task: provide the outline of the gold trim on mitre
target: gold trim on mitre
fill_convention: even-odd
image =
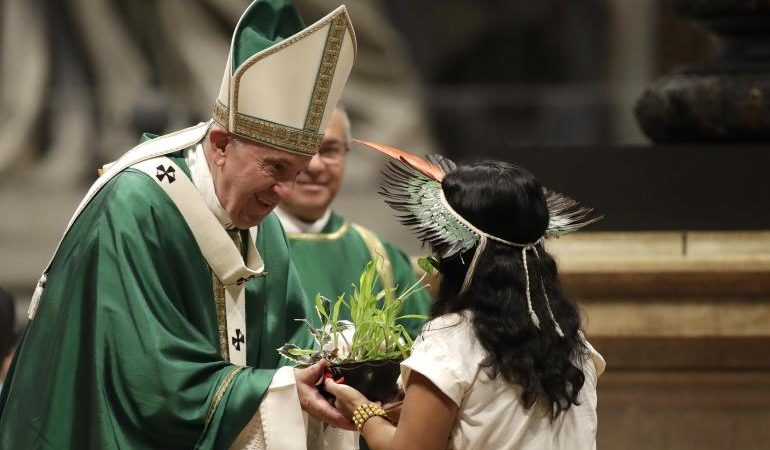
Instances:
[[[326,107],[327,102],[332,83],[337,67],[337,63],[344,38],[345,32],[349,24],[346,15],[339,15],[333,18],[327,39],[321,64],[319,68],[314,90],[304,128],[306,130],[318,130],[322,132],[325,130],[319,130]]]
[[[355,57],[357,43],[350,19],[344,6],[340,6],[325,17],[294,35],[275,45],[252,55],[231,74],[231,61],[229,57],[222,89],[213,109],[213,118],[233,134],[288,151],[311,156],[317,153],[323,138],[324,129],[338,100]],[[270,86],[269,90],[261,89],[257,86]],[[267,65],[255,67],[262,61]],[[265,60],[272,55],[270,61]]]
[[[227,126],[229,114],[229,109],[217,101],[214,106],[213,117],[215,121],[229,129],[232,133],[245,138],[256,140],[265,144],[288,151],[312,156],[319,150],[324,134],[310,132],[262,120],[239,113],[235,114],[232,128]]]

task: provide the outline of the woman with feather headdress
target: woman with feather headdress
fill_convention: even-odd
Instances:
[[[438,297],[432,307],[432,320],[425,325],[412,350],[412,355],[402,363],[402,379],[406,396],[396,425],[383,409],[352,388],[327,379],[324,387],[336,397],[335,405],[355,422],[372,450],[389,449],[567,449],[596,449],[596,384],[606,364],[583,335],[578,307],[563,292],[554,260],[543,245],[545,239],[573,231],[599,219],[575,201],[543,188],[529,172],[509,163],[490,161],[458,166],[444,158],[436,157],[428,161],[383,145],[361,142],[394,158],[387,170],[381,191],[400,219],[430,246],[442,279]]]

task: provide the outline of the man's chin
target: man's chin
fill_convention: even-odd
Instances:
[[[325,190],[315,191],[302,191],[295,189],[291,196],[282,202],[282,205],[291,205],[291,208],[299,210],[322,209],[326,209],[331,202],[332,198]]]
[[[318,219],[307,220],[310,218],[316,217],[320,218],[330,205],[330,202],[312,201],[301,201],[297,202],[284,202],[281,204],[282,210],[304,221],[313,221]]]
[[[259,225],[264,219],[275,207],[271,207],[270,209],[265,212],[261,212],[257,214],[250,214],[233,221],[234,226],[240,229],[247,229]]]

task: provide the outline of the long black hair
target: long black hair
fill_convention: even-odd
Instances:
[[[488,355],[483,365],[492,377],[503,376],[508,383],[521,385],[523,405],[528,408],[541,402],[552,419],[578,402],[577,397],[585,379],[581,366],[588,350],[580,334],[581,322],[577,306],[565,296],[559,280],[556,263],[539,242],[533,250],[526,251],[533,308],[541,322],[538,329],[531,319],[527,305],[525,272],[522,259],[522,248],[488,240],[467,291],[460,294],[461,287],[475,250],[438,261],[442,279],[438,297],[431,310],[433,317],[454,312],[469,311],[474,331]],[[537,242],[543,235],[548,225],[549,215],[542,187],[530,173],[515,165],[493,160],[458,167],[444,178],[442,185],[446,200],[460,215],[482,231],[508,241],[524,244]],[[547,308],[544,287],[553,315],[565,336],[559,336]]]

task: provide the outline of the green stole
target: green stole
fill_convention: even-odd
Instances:
[[[366,263],[372,259],[371,247],[382,247],[392,269],[393,281],[397,294],[417,281],[414,269],[408,256],[399,249],[370,232],[365,237],[353,226],[336,213],[332,213],[328,223],[320,233],[289,233],[292,258],[300,275],[302,285],[309,299],[313,300],[318,292],[325,297],[333,300],[343,293],[353,293],[352,284],[357,284],[361,273]],[[422,290],[412,295],[405,304],[401,314],[427,314],[432,299],[426,290]],[[406,319],[402,322],[413,337],[419,334],[423,321],[414,319]],[[340,313],[343,319],[350,320],[349,312],[344,310]],[[374,238],[379,242],[367,244],[366,240]],[[382,277],[379,278],[377,289],[382,289]]]
[[[71,228],[54,257],[37,314],[25,330],[0,397],[0,448],[6,449],[115,449],[226,449],[257,410],[277,368],[287,362],[280,359],[275,349],[288,341],[307,346],[312,340],[295,319],[313,314],[289,258],[287,239],[276,216],[271,214],[260,225],[256,244],[269,275],[247,282],[247,367],[238,367],[222,359],[211,272],[186,223],[166,193],[145,174],[130,168],[112,178],[84,209]],[[190,176],[183,158],[178,153],[173,159]]]

